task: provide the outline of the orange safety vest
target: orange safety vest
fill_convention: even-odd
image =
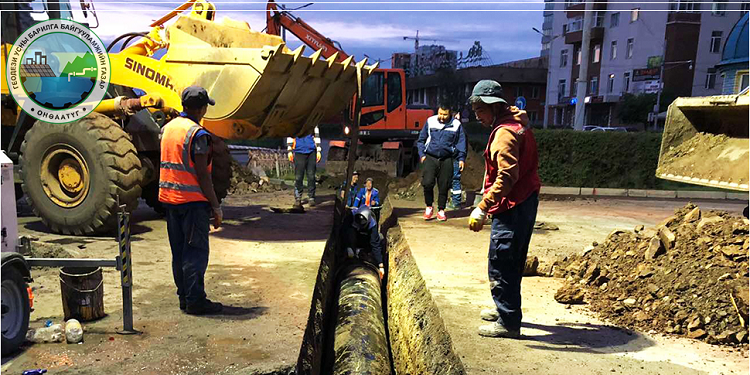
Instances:
[[[191,142],[196,133],[202,128],[193,121],[184,117],[177,117],[162,128],[161,146],[159,192],[159,201],[168,204],[180,204],[192,202],[208,202],[207,198],[203,193],[198,181],[197,173],[190,152]],[[212,172],[212,164],[209,158],[208,173]]]
[[[372,191],[367,191],[366,189],[366,196],[365,205],[369,207],[371,206],[370,201],[372,193]]]

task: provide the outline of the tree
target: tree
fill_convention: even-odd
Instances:
[[[622,100],[618,115],[619,120],[623,123],[629,124],[644,123],[648,123],[648,114],[653,111],[654,106],[656,103],[657,94],[624,94]],[[660,103],[660,112],[666,111],[668,107],[675,99],[675,95],[668,91],[664,91],[661,96]]]

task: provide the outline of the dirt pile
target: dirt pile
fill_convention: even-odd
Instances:
[[[239,164],[236,160],[232,159],[231,165],[232,169],[232,176],[230,180],[229,194],[247,194],[261,192],[275,192],[283,189],[282,186],[270,183],[267,178],[262,178],[252,172],[250,169]]]
[[[614,230],[604,242],[585,249],[583,253],[565,259],[556,267],[555,276],[568,278],[567,288],[573,285],[586,287],[586,300],[592,309],[618,325],[650,331],[681,335],[715,344],[734,345],[748,343],[747,321],[748,291],[748,221],[725,212],[704,212],[690,203],[654,228],[636,227],[634,232]]]

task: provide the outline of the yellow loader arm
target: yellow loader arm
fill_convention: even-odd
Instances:
[[[663,179],[693,184],[748,192],[748,159],[750,155],[750,144],[748,140],[748,112],[750,97],[745,93],[741,95],[678,98],[669,106],[663,136],[656,176]]]
[[[244,22],[225,19],[221,22],[213,21],[213,11],[201,12],[194,9],[214,9],[212,4],[200,1],[193,5],[194,12],[181,16],[164,30],[158,25],[143,39],[119,53],[110,54],[113,84],[137,88],[162,98],[165,106],[181,110],[180,94],[185,87],[196,85],[203,86],[216,101],[216,106],[209,106],[203,125],[217,136],[228,139],[251,139],[309,134],[320,121],[341,112],[350,102],[357,88],[357,71],[363,82],[378,65],[366,66],[366,59],[354,65],[351,58],[341,63],[335,62],[336,56],[321,61],[319,51],[308,57],[302,56],[304,46],[291,52],[280,37],[254,31]],[[159,60],[149,57],[159,48],[167,48],[166,54]]]

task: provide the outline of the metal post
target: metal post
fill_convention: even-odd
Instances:
[[[660,99],[662,91],[662,85],[664,72],[665,60],[665,52],[666,46],[665,44],[664,48],[664,52],[663,52],[658,83],[656,104],[654,108],[653,129],[656,130],[658,123],[658,116],[660,109]],[[665,43],[666,45],[666,40],[664,43]]]
[[[125,211],[125,206],[119,206],[119,195],[117,201],[119,209],[117,216],[118,221],[117,236],[121,265],[121,280],[123,300],[123,329],[116,332],[119,334],[136,334],[141,333],[133,328],[132,280],[132,269],[131,252],[130,229],[129,223],[130,219],[130,213]]]
[[[581,58],[581,62],[579,66],[579,72],[576,95],[577,100],[575,108],[574,125],[574,130],[583,130],[585,119],[585,100],[588,82],[588,76],[589,55],[591,35],[592,19],[594,11],[593,9],[594,1],[589,0],[585,2],[584,21],[582,34]]]

